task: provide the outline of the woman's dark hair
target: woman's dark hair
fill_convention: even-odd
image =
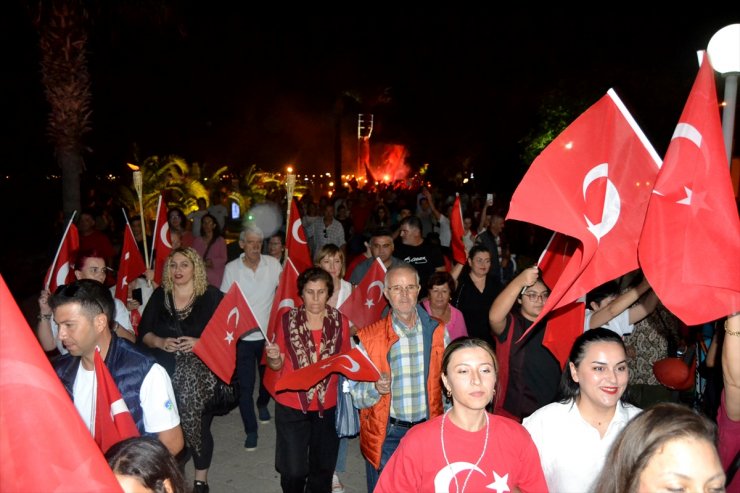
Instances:
[[[428,279],[426,285],[427,290],[431,291],[434,286],[440,286],[446,284],[448,285],[451,296],[455,289],[455,280],[449,272],[445,271],[437,271],[432,274]]]
[[[184,213],[181,209],[177,208],[171,208],[170,210],[169,208],[167,215],[168,221],[169,223],[169,218],[170,216],[173,212],[179,216],[181,221],[181,225],[180,227],[184,230],[186,229],[187,221],[187,219]]]
[[[209,218],[213,221],[214,227],[211,241],[211,245],[218,237],[222,236],[221,228],[218,221],[216,217],[209,213],[206,213],[201,219],[201,225],[204,218]],[[201,226],[201,236],[202,234],[202,228]]]
[[[297,286],[299,295],[302,295],[305,285],[309,282],[324,281],[327,287],[328,294],[328,298],[332,297],[334,290],[333,281],[330,274],[320,267],[310,267],[302,272],[297,279]]]
[[[606,298],[612,296],[618,296],[620,293],[619,284],[615,281],[610,281],[593,289],[587,293],[586,300],[586,306],[590,308],[592,302],[599,303]]]
[[[619,344],[626,355],[626,348],[623,340],[618,334],[611,330],[599,327],[594,329],[588,330],[579,336],[574,342],[571,349],[568,360],[562,373],[559,388],[559,401],[565,403],[576,399],[580,394],[580,387],[578,383],[573,380],[569,366],[571,362],[577,368],[582,362],[585,356],[588,346],[593,343],[602,342],[611,342]],[[619,400],[625,402],[628,400],[628,392],[625,391]]]
[[[595,484],[594,493],[637,493],[642,473],[653,456],[663,448],[668,442],[679,439],[705,440],[716,447],[716,426],[708,419],[685,405],[665,402],[653,405],[632,419],[622,430],[611,447],[600,475]]]
[[[445,349],[442,357],[441,368],[441,374],[447,376],[447,371],[450,360],[453,354],[458,350],[470,348],[480,348],[485,350],[492,358],[496,380],[494,391],[494,397],[492,401],[487,407],[488,412],[493,412],[496,399],[496,391],[499,386],[499,382],[498,378],[499,372],[499,367],[497,358],[493,349],[489,343],[479,338],[466,336],[461,336],[451,341]],[[445,393],[445,400],[450,403],[451,399]],[[444,391],[444,385],[442,381],[441,387]]]
[[[468,253],[468,259],[472,259],[474,258],[476,254],[483,252],[487,253],[490,255],[492,255],[491,251],[485,246],[481,244],[474,244],[470,249]]]
[[[169,480],[172,493],[186,493],[185,481],[176,461],[165,446],[156,438],[143,436],[130,438],[117,443],[106,452],[105,456],[112,471],[117,474],[135,477],[145,486],[156,493],[167,493],[168,491],[165,487],[165,480]]]

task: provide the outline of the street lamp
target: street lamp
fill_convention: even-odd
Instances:
[[[730,164],[732,160],[732,141],[737,101],[737,93],[738,77],[740,73],[740,24],[733,24],[724,27],[715,33],[710,40],[707,49],[713,68],[725,77],[725,82],[723,118],[722,124],[727,157]]]

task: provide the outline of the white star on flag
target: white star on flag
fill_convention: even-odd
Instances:
[[[374,303],[372,299],[368,298],[364,304],[365,304],[368,309],[374,306]]]
[[[231,332],[227,331],[226,334],[226,336],[224,340],[230,345],[233,342],[234,338],[234,332]]]
[[[486,486],[486,488],[491,489],[495,489],[497,493],[503,493],[511,491],[508,485],[508,473],[503,476],[499,476],[494,470],[492,472],[494,476],[495,480],[494,482]]]
[[[689,188],[685,186],[684,185],[684,189],[687,197],[681,200],[677,201],[678,204],[689,205],[691,205],[692,193],[693,193],[692,189]]]

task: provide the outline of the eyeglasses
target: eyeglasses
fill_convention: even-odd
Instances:
[[[530,302],[535,302],[538,300],[545,302],[548,298],[550,294],[549,292],[538,293],[528,292],[522,295],[528,298]]]
[[[324,227],[323,234],[324,238],[327,239],[328,237],[327,229],[325,228]]]
[[[402,292],[409,294],[417,292],[421,287],[418,285],[410,285],[404,286],[396,285],[388,287],[389,292],[393,294],[399,294]]]

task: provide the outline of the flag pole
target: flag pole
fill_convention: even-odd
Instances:
[[[74,220],[77,211],[75,210],[72,214],[70,218],[63,234],[61,240],[54,258],[52,264],[51,263],[53,272],[53,266],[55,266],[57,261],[63,244],[68,233],[70,227]],[[51,274],[46,281],[45,290],[48,291],[51,283]]]
[[[148,247],[146,240],[146,223],[143,205],[143,178],[140,170],[135,170],[133,173],[133,182],[138,198],[142,229],[143,242],[144,248],[144,255],[145,265],[149,265]]]
[[[286,235],[290,233],[290,226],[291,222],[290,215],[293,197],[295,188],[296,180],[296,176],[293,172],[293,168],[289,166],[287,169],[286,185],[285,183],[287,193],[286,222],[285,229]],[[287,258],[289,254],[286,242],[286,246],[285,257]]]

